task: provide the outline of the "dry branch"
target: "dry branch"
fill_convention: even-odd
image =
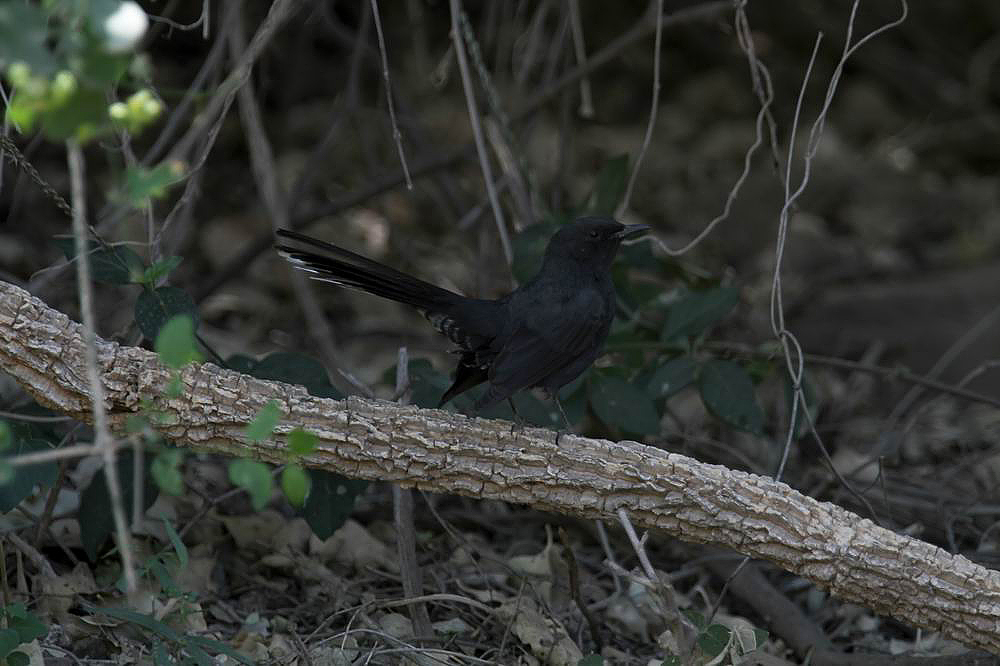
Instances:
[[[182,374],[183,398],[164,398],[169,372],[150,351],[98,340],[99,362],[111,426],[119,429],[147,400],[168,413],[167,423],[156,427],[177,445],[274,462],[286,460],[285,433],[300,424],[320,437],[320,447],[302,462],[357,478],[388,481],[427,490],[527,504],[542,510],[594,519],[612,520],[623,507],[636,525],[662,530],[681,539],[727,547],[771,562],[827,588],[832,594],[916,626],[937,630],[958,641],[1000,654],[1000,574],[924,542],[891,532],[832,504],[819,502],[769,479],[712,465],[629,441],[613,442],[563,435],[557,448],[552,431],[530,429],[511,434],[509,424],[353,397],[340,401],[312,397],[301,387],[260,380],[208,364],[189,366]],[[81,326],[14,285],[0,281],[0,366],[40,402],[84,422],[92,417]],[[274,438],[257,444],[244,438],[243,427],[272,398],[286,414]]]

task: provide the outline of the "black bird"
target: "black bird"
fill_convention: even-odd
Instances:
[[[477,411],[506,399],[522,389],[537,387],[545,389],[570,427],[558,398],[558,390],[581,374],[597,359],[614,318],[616,299],[610,268],[622,240],[648,230],[646,225],[623,225],[606,216],[582,217],[561,227],[550,239],[539,274],[510,294],[495,300],[469,298],[431,284],[337,246],[290,230],[277,230],[279,238],[292,244],[277,242],[276,249],[299,268],[314,274],[315,279],[357,289],[418,308],[436,328],[459,347],[460,357],[453,384],[442,397],[439,407],[460,393],[488,381],[488,390],[474,403]]]

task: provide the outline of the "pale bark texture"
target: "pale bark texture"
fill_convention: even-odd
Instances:
[[[563,435],[557,447],[553,431],[529,429],[512,433],[509,423],[355,398],[339,401],[312,397],[301,387],[260,380],[204,363],[183,370],[184,395],[174,400],[163,397],[170,373],[150,351],[99,340],[99,359],[111,425],[120,430],[129,415],[150,403],[169,416],[157,428],[177,445],[278,463],[287,460],[285,433],[299,425],[320,437],[320,447],[302,462],[355,478],[388,481],[432,491],[527,504],[545,511],[615,522],[617,509],[625,507],[635,525],[662,530],[679,539],[722,546],[768,561],[821,585],[833,594],[909,624],[935,630],[966,644],[1000,654],[1000,574],[932,545],[887,530],[834,505],[818,502],[770,479],[707,464],[630,441],[614,442]],[[81,326],[14,285],[0,282],[0,366],[41,403],[86,422],[91,416]],[[242,428],[272,398],[285,413],[274,438],[257,443],[245,439]]]

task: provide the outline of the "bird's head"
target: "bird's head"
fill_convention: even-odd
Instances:
[[[649,226],[640,224],[624,225],[607,216],[590,216],[578,218],[572,222],[561,227],[550,240],[545,253],[545,262],[552,260],[561,262],[568,260],[599,270],[608,270],[623,239],[638,235],[648,230]]]

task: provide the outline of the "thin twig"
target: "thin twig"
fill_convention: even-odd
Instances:
[[[377,0],[370,0],[382,62],[382,70],[385,83],[386,95],[391,124],[393,129],[393,136],[397,149],[406,184],[408,190],[412,190],[413,186],[401,140],[401,136],[395,112],[386,48],[379,12]]]
[[[614,60],[622,51],[655,30],[655,25],[644,16],[628,30],[592,56],[586,63],[569,70],[540,90],[528,96],[511,115],[512,123],[530,117],[533,112],[559,95],[563,88]],[[321,218],[330,216],[357,205],[396,187],[404,182],[403,174],[396,172],[360,190],[302,211],[292,217],[292,229],[301,229]],[[246,265],[273,245],[273,235],[269,232],[255,238],[240,252],[193,291],[196,303],[202,301],[235,276],[244,274]],[[713,0],[696,6],[679,10],[664,16],[661,22],[664,28],[711,18],[732,7],[732,0]],[[470,146],[459,146],[442,155],[438,153],[419,160],[411,170],[413,177],[419,177],[451,166],[464,159],[471,150]]]
[[[579,0],[568,0],[571,32],[577,64],[582,65],[587,59],[581,15],[580,11]],[[580,89],[581,103],[578,111],[581,117],[588,119],[594,118],[595,112],[591,92],[590,79],[584,75],[580,80]],[[662,11],[662,0],[660,0],[660,6]],[[660,27],[658,24],[658,34]]]
[[[97,342],[88,243],[86,215],[84,161],[82,149],[74,139],[67,142],[67,156],[71,182],[72,218],[77,258],[77,276],[88,379],[90,385],[95,437],[95,448],[101,454],[104,464],[104,473],[109,494],[117,541],[128,595],[133,596],[137,590],[137,580],[129,534],[123,504],[122,493],[117,473],[115,442],[109,430],[105,404],[105,394],[98,363],[96,343]]]
[[[451,16],[451,35],[463,85],[477,152],[494,216],[502,248],[508,265],[514,260],[505,220],[494,184],[494,179],[477,108],[474,91],[459,23],[461,9],[459,0],[449,0]]]
[[[664,4],[663,0],[657,0],[656,19],[656,28],[654,44],[654,69],[651,104],[649,117],[642,145],[635,161],[624,196],[617,212],[619,217],[628,209],[634,187],[643,160],[650,145],[656,121],[661,85],[661,73],[662,17]]]

